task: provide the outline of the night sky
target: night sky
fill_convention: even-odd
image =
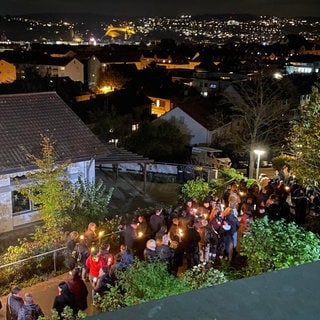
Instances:
[[[151,0],[140,0],[136,1],[132,0],[57,0],[7,0],[1,2],[0,15],[11,14],[45,13],[49,12],[58,13],[62,12],[67,13],[73,13],[83,12],[111,15],[142,16],[152,16],[156,15],[161,16],[169,15],[196,14],[245,13],[254,14],[282,16],[320,16],[320,0],[217,0],[163,0],[159,1]]]

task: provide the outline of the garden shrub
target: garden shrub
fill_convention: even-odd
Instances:
[[[179,198],[184,202],[189,201],[187,200],[193,199],[198,202],[202,202],[204,199],[208,194],[210,190],[208,182],[201,178],[195,178],[197,179],[187,181],[185,184],[183,184],[179,191]]]
[[[243,237],[240,241],[241,251],[241,255],[246,255],[248,265],[247,269],[248,275],[256,275],[265,272],[277,270],[318,260],[320,256],[320,237],[312,232],[303,230],[294,223],[287,223],[283,220],[277,221],[272,221],[266,217],[255,220],[250,223],[250,231],[245,233]]]
[[[103,181],[101,179],[95,183],[91,183],[88,181],[83,181],[80,177],[77,182],[73,186],[73,192],[74,194],[69,207],[67,208],[66,213],[69,217],[72,222],[72,226],[74,230],[85,230],[90,222],[95,221],[99,222],[104,220],[108,215],[108,206],[113,192],[113,188],[111,188],[107,191]],[[76,217],[81,217],[81,219],[77,219]]]
[[[166,264],[156,260],[152,262],[148,262],[137,260],[133,264],[127,271],[117,273],[117,284],[109,289],[102,298],[99,299],[98,305],[102,312],[112,311],[124,307],[166,297],[191,291],[192,290],[219,284],[226,282],[227,280],[223,273],[213,267],[211,263],[202,264],[187,271],[177,278],[168,273]]]
[[[219,171],[219,175],[221,176],[224,181],[232,180],[238,182],[239,182],[243,179],[247,179],[243,174],[236,171],[236,169],[232,168],[221,168]]]
[[[122,307],[129,306],[156,299],[164,298],[165,297],[190,291],[190,287],[188,287],[186,283],[178,278],[173,276],[168,273],[166,264],[157,261],[151,262],[136,260],[132,266],[128,270],[117,273],[117,285],[109,289],[99,303],[99,308],[104,312],[114,310]]]
[[[193,268],[188,270],[181,275],[181,279],[192,289],[198,289],[215,285],[224,283],[228,281],[223,272],[220,271],[214,268],[213,267],[212,263],[208,262],[209,263],[203,263],[193,267]]]

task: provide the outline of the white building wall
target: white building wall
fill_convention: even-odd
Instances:
[[[74,58],[73,60],[72,60],[66,65],[64,74],[74,81],[79,81],[83,83],[84,83],[84,67],[82,63],[78,60]]]
[[[18,176],[23,176],[28,172],[20,172],[6,175],[0,175],[0,233],[11,231],[18,227],[37,222],[41,221],[40,213],[36,210],[27,211],[19,213],[13,214],[12,193],[13,191],[17,190],[17,185],[11,180]],[[82,180],[86,180],[91,183],[95,183],[95,159],[70,164],[68,168],[68,173],[70,181],[74,183],[77,181],[79,176],[80,176]]]
[[[77,182],[79,177],[83,180],[92,183],[96,182],[95,181],[95,160],[92,158],[91,160],[74,163],[71,164],[68,168],[68,172],[70,181],[73,183]]]
[[[181,109],[178,107],[176,107],[162,116],[161,115],[161,119],[165,119],[168,120],[174,118],[178,121],[184,124],[188,129],[189,130],[192,137],[190,143],[191,145],[198,144],[210,144],[211,142],[211,132],[204,127],[196,121]]]

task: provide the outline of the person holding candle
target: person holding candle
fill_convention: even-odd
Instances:
[[[98,236],[96,232],[97,227],[95,223],[94,222],[90,222],[92,223],[89,223],[86,231],[84,234],[84,238],[87,245],[89,247],[93,246],[97,242],[98,238]]]
[[[150,229],[145,217],[141,215],[139,216],[138,217],[138,222],[136,232],[136,255],[140,260],[144,260],[143,252],[145,248],[147,240],[150,238]]]

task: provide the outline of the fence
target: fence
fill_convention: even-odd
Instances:
[[[56,272],[57,270],[57,265],[56,260],[57,256],[57,252],[62,251],[66,249],[66,247],[61,247],[63,248],[60,248],[43,253],[30,257],[13,262],[3,265],[0,266],[0,270],[1,269],[12,266],[18,264],[38,258],[42,256],[44,256],[52,254],[53,256],[53,271]]]
[[[174,182],[182,183],[194,178],[199,177],[209,181],[214,178],[217,179],[218,175],[218,170],[211,167],[205,166],[199,166],[192,164],[185,164],[163,163],[158,162],[156,163],[148,164],[146,168],[147,178],[149,181]],[[123,163],[118,166],[119,172],[142,174],[142,168],[139,164],[133,163]],[[113,170],[112,164],[100,164],[99,167],[105,170]]]
[[[13,262],[6,264],[0,266],[0,270],[11,266],[23,263],[30,260],[38,258],[44,256],[52,254],[53,256],[53,271],[56,272],[57,270],[57,252],[59,252],[68,249],[65,246],[57,249],[56,249],[43,253],[30,257]],[[110,236],[123,232],[123,230],[117,230],[119,231],[112,232],[101,236],[100,239],[101,240]]]

